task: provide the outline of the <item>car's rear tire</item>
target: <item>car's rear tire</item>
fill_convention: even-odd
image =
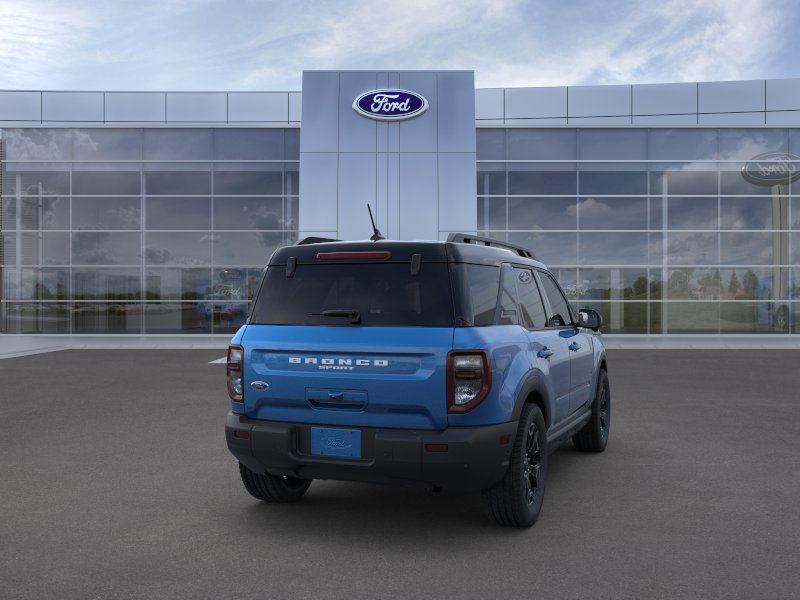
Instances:
[[[604,369],[601,369],[598,376],[598,383],[589,421],[581,430],[572,437],[573,445],[581,452],[603,452],[607,445],[610,430],[611,414],[611,404],[610,385],[607,373]]]
[[[496,524],[518,527],[530,527],[536,522],[541,511],[544,496],[548,457],[545,422],[540,409],[534,404],[526,404],[523,409],[512,449],[509,467],[503,479],[496,485],[482,492],[489,518]]]
[[[283,503],[299,501],[311,485],[311,480],[256,473],[239,462],[239,469],[242,481],[246,490],[255,498],[268,502]]]

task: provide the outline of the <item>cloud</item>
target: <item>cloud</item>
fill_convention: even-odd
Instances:
[[[421,69],[446,68],[475,69],[479,87],[710,80],[794,76],[800,8],[789,0],[683,0],[637,1],[565,0],[558,2],[511,0],[463,0],[459,1],[397,0],[299,0],[295,2],[227,2],[208,0],[155,1],[143,0],[135,4],[85,2],[60,3],[8,0],[0,6],[0,88],[192,89],[299,89],[302,69]]]

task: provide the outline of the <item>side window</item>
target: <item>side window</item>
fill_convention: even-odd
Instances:
[[[496,321],[498,325],[515,325],[519,323],[517,311],[517,295],[515,283],[515,269],[505,264],[502,269],[500,293],[498,301],[498,317]]]
[[[456,306],[457,315],[470,325],[477,326],[487,326],[494,325],[500,280],[500,269],[495,266],[490,266],[456,263],[450,265],[453,288],[453,295]]]
[[[571,324],[572,319],[570,313],[568,303],[550,274],[544,273],[540,273],[543,290],[549,302],[551,309],[547,325],[553,327],[565,326]]]
[[[515,268],[519,302],[522,315],[522,323],[526,328],[536,329],[545,327],[546,321],[546,316],[544,306],[536,280],[531,270],[520,268]]]

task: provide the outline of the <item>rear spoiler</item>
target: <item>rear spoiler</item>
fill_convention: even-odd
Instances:
[[[303,245],[319,243],[337,242],[342,241],[334,238],[328,238],[313,236],[303,238],[294,245]]]

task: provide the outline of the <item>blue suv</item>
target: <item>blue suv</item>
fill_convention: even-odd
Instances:
[[[524,248],[465,234],[451,234],[446,242],[363,241],[347,242],[310,238],[276,251],[269,261],[246,324],[234,336],[227,356],[227,384],[231,405],[226,427],[227,446],[238,460],[243,484],[252,496],[271,503],[300,500],[314,478],[400,484],[423,483],[431,488],[482,492],[490,519],[500,524],[529,527],[538,519],[544,496],[549,453],[571,438],[578,450],[601,453],[607,445],[610,421],[610,389],[599,314],[589,309],[574,312],[553,275]]]

